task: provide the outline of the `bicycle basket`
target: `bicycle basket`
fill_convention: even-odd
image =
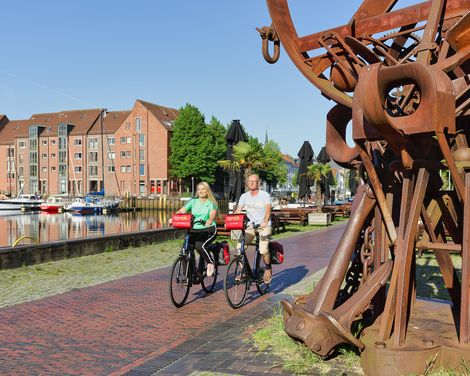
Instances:
[[[227,214],[225,218],[225,229],[228,230],[242,230],[244,229],[245,219],[245,215],[243,214]]]
[[[192,226],[193,219],[193,215],[191,214],[185,214],[177,213],[172,215],[172,225],[174,228],[185,229],[190,229]]]
[[[282,264],[284,260],[284,252],[283,247],[280,243],[276,242],[270,242],[269,245],[270,256],[271,260],[271,264]]]

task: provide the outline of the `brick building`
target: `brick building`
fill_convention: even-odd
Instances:
[[[146,195],[170,192],[176,190],[176,185],[168,177],[168,158],[172,124],[178,115],[178,110],[138,100],[130,110],[109,112],[96,109],[65,111],[54,113],[35,114],[25,120],[10,120],[4,115],[0,115],[0,156],[4,156],[4,168],[0,168],[0,192],[14,196],[20,192],[27,193],[83,195],[87,192],[105,190],[105,195]]]

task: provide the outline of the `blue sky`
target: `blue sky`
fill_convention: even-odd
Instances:
[[[283,50],[280,59],[275,65],[268,65],[262,58],[260,38],[255,28],[271,24],[266,4],[264,0],[137,0],[23,1],[19,0],[2,3],[2,34],[0,38],[3,58],[0,67],[0,111],[12,119],[25,119],[34,113],[100,107],[116,110],[130,109],[137,98],[176,108],[190,103],[198,107],[209,121],[212,115],[225,124],[239,118],[249,133],[263,141],[267,130],[269,138],[278,142],[283,152],[296,155],[304,140],[310,140],[316,155],[325,141],[325,116],[334,103],[327,100],[297,70]],[[300,36],[346,23],[362,1],[355,0],[323,1],[306,0],[290,0],[291,11]]]

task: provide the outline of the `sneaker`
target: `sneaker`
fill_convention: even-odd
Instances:
[[[271,282],[272,276],[272,269],[266,269],[264,273],[263,279],[264,283],[269,284]]]
[[[214,265],[213,263],[209,263],[208,265],[207,263],[207,277],[211,277],[214,273]]]

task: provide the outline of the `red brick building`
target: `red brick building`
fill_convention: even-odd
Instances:
[[[9,120],[5,115],[0,115],[0,156],[4,156],[4,168],[0,168],[0,192],[14,196],[20,192],[28,193],[81,195],[91,191],[98,191],[104,188],[106,195],[146,195],[166,193],[177,189],[168,176],[168,158],[172,124],[178,115],[178,110],[138,100],[130,110],[109,112],[96,109],[65,111],[54,113],[35,114],[26,120]]]

